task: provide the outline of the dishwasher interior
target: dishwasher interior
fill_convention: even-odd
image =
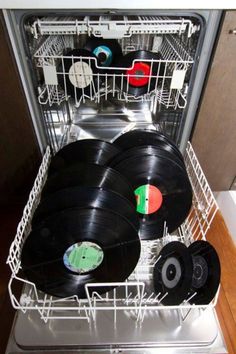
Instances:
[[[119,15],[101,15],[83,16],[40,17],[30,16],[24,21],[24,31],[26,50],[31,67],[35,91],[40,106],[43,111],[44,121],[48,135],[48,140],[55,151],[68,142],[88,137],[103,138],[110,141],[117,135],[134,127],[149,127],[162,131],[179,145],[185,121],[185,115],[194,79],[195,68],[201,45],[200,39],[204,31],[204,22],[199,16],[185,17]],[[70,74],[66,66],[67,56],[72,50],[84,47],[89,38],[101,39],[117,41],[122,51],[122,56],[135,51],[148,51],[159,55],[158,59],[151,59],[151,66],[159,65],[159,69],[152,77],[144,94],[129,92],[129,84],[127,80],[127,70],[122,70],[113,66],[101,67],[95,58],[91,57],[89,62],[97,68],[103,69],[93,74],[93,80],[89,90],[83,90],[79,96],[75,89],[72,95],[69,87],[70,81],[66,79]],[[74,53],[71,65],[79,58]],[[137,60],[133,59],[132,66]]]
[[[152,283],[153,268],[161,248],[170,241],[179,240],[187,245],[197,239],[204,240],[218,207],[191,145],[187,143],[183,152],[186,167],[193,191],[193,204],[190,214],[183,224],[171,235],[165,230],[162,238],[154,241],[142,241],[141,257],[135,270],[125,282],[112,284],[118,287],[102,296],[94,292],[85,299],[80,299],[76,296],[58,299],[39,291],[34,284],[22,277],[20,256],[23,243],[31,229],[31,218],[38,204],[52,155],[65,145],[80,139],[94,138],[112,142],[123,133],[136,128],[156,130],[168,136],[180,147],[199,58],[204,32],[204,20],[198,15],[181,16],[118,14],[48,14],[34,14],[25,16],[21,29],[30,72],[48,144],[44,157],[9,253],[8,261],[12,274],[9,284],[9,291],[13,307],[19,310],[7,352],[27,352],[31,350],[72,352],[76,350],[83,352],[129,353],[154,353],[159,347],[163,353],[212,352],[225,352],[221,332],[214,309],[220,289],[209,305],[190,305],[188,297],[179,306],[163,306],[161,297],[153,292]],[[94,68],[94,72],[77,73],[75,63],[80,63],[80,57],[70,53],[85,46],[89,38],[114,40],[119,44],[123,56],[136,51],[145,51],[158,54],[158,59],[141,60],[157,68],[154,74],[148,76],[145,93],[130,94],[128,66],[102,66],[94,56],[86,57],[88,65]],[[71,90],[70,84],[90,80],[89,89]],[[16,295],[14,289],[16,283],[24,285],[21,296]],[[97,283],[99,288],[107,283]],[[136,59],[130,65],[134,67]],[[68,59],[71,67],[67,68]],[[89,290],[90,284],[85,286]]]

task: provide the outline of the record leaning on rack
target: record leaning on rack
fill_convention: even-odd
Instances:
[[[69,95],[79,100],[82,95],[86,96],[93,97],[98,90],[101,86],[104,79],[104,75],[98,75],[104,73],[97,67],[96,63],[100,64],[96,56],[89,51],[84,49],[75,49],[68,52],[63,58],[58,70],[58,82],[61,87],[65,92],[67,96]]]
[[[182,172],[186,175],[187,178],[187,173],[183,161],[179,159],[180,158],[171,152],[163,150],[163,148],[152,145],[142,145],[140,146],[131,148],[122,152],[114,157],[114,158],[111,162],[112,165],[117,165],[125,159],[127,159],[130,157],[134,156],[134,155],[137,151],[142,155],[154,155],[161,156],[166,159],[167,163],[170,159],[171,160],[177,165],[181,168]]]
[[[158,62],[161,58],[160,53],[154,53],[149,51],[141,50],[133,51],[127,54],[120,58],[116,66],[124,69],[122,70],[117,70],[116,84],[120,90],[134,96],[140,96],[152,91],[157,88],[163,74],[163,63]]]
[[[219,287],[221,270],[220,263],[217,253],[213,246],[207,241],[200,240],[192,243],[188,248],[190,254],[192,258],[193,266],[193,276],[192,280],[191,289],[189,293],[190,300],[188,301],[192,304],[208,304],[213,299],[216,294],[218,287]]]
[[[45,184],[41,195],[41,199],[45,198],[45,197],[62,189],[79,186],[90,187],[94,187],[101,188],[105,190],[112,191],[120,195],[129,200],[132,204],[136,206],[136,200],[133,191],[132,187],[127,179],[117,171],[109,167],[105,166],[101,166],[96,164],[77,163],[67,167],[59,171],[48,178]]]
[[[170,233],[180,226],[187,216],[191,208],[192,202],[192,189],[188,177],[184,168],[177,162],[173,159],[168,158],[167,153],[151,146],[141,146],[123,152],[117,156],[111,163],[111,167],[123,174],[131,182],[135,194],[137,203],[137,211],[139,215],[140,223],[140,235],[141,239],[146,240],[161,238],[163,235],[165,224]]]
[[[61,211],[74,208],[83,208],[85,207],[96,208],[104,210],[111,210],[115,213],[121,216],[131,223],[137,231],[139,228],[139,220],[137,215],[135,206],[130,201],[119,194],[99,188],[81,186],[61,190],[48,196],[41,201],[34,214],[32,221],[32,227],[34,228],[39,223],[54,214]]]
[[[178,158],[184,164],[183,156],[177,146],[167,137],[163,134],[158,131],[153,130],[149,129],[135,129],[130,131],[119,136],[114,142],[114,144],[124,151],[137,146],[150,145],[162,148],[164,150],[171,153]]]
[[[112,144],[111,143],[96,139],[84,139],[69,144],[65,146],[55,154],[51,161],[49,169],[49,175],[66,167],[79,162],[83,162],[96,164],[103,165],[107,165],[113,157],[114,158],[120,151],[120,149]]]
[[[134,269],[138,261],[140,253],[140,241],[137,232],[126,220],[114,213],[98,209],[76,209],[64,211],[54,215],[42,223],[37,229],[33,230],[25,242],[22,250],[21,261],[23,271],[27,279],[35,284],[38,289],[48,294],[62,298],[76,295],[80,298],[86,298],[85,284],[97,282],[120,282],[125,281]],[[101,294],[111,289],[111,287],[92,287],[91,290]]]
[[[167,293],[168,293],[161,302],[165,305],[178,305],[182,303],[188,297],[188,293],[191,285],[193,271],[193,267],[191,257],[186,246],[182,243],[177,241],[173,241],[164,246],[158,256],[158,259],[154,267],[153,278],[154,289],[156,294],[159,294],[159,300]]]
[[[98,59],[101,65],[105,67],[114,66],[114,62],[118,58],[122,57],[122,50],[120,45],[116,39],[107,39],[92,37],[86,43],[84,47],[84,49],[85,49],[93,53]]]

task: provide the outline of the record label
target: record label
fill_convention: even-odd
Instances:
[[[87,273],[95,269],[102,263],[104,256],[102,249],[96,244],[92,242],[85,241],[83,242],[76,243],[70,246],[66,251],[63,257],[63,261],[65,266],[70,270],[77,273],[82,274]]]
[[[187,247],[182,243],[178,241],[173,241],[166,244],[162,249],[158,256],[157,262],[155,263],[153,273],[154,289],[156,294],[157,294],[162,298],[161,302],[165,305],[178,305],[182,303],[188,297],[188,293],[191,285],[193,272],[193,267],[192,258],[189,252]]]
[[[93,72],[90,66],[86,62],[82,61],[78,61],[72,65],[69,70],[69,79],[73,86],[74,86],[81,89],[86,87],[89,86],[92,81],[93,77]]]
[[[219,258],[216,251],[212,245],[208,242],[203,240],[199,240],[192,243],[188,248],[190,254],[192,259],[193,269],[193,273],[190,291],[189,292],[189,303],[198,305],[201,304],[206,304],[210,303],[216,294],[218,287],[219,287],[221,270]]]
[[[150,67],[147,63],[139,62],[135,62],[133,68],[128,70],[127,70],[126,74],[128,77],[128,82],[133,86],[138,87],[147,85],[148,83],[151,71]]]
[[[113,59],[113,55],[111,49],[104,45],[102,45],[97,47],[93,50],[93,54],[97,56],[95,57],[98,57],[100,61],[103,66],[109,66],[111,63]]]
[[[206,260],[201,256],[197,255],[192,257],[193,261],[193,277],[192,282],[194,287],[198,289],[202,287],[206,284],[208,276],[208,266]]]
[[[115,61],[119,61],[119,60],[122,56],[122,51],[121,47],[119,43],[116,39],[112,39],[98,38],[91,36],[87,41],[84,47],[84,49],[85,49],[97,57],[99,66],[108,67],[113,66],[111,67],[115,67],[116,65]],[[109,74],[113,74],[113,70],[110,70],[106,72]],[[105,73],[104,69],[102,73]]]
[[[171,289],[175,287],[179,282],[180,281],[182,272],[181,271],[181,267],[180,263],[177,258],[173,257],[170,257],[169,259],[168,257],[163,265],[161,273],[162,273],[162,280],[164,284],[166,287]]]
[[[161,207],[163,200],[162,194],[158,188],[153,185],[145,184],[147,185],[142,185],[135,189],[135,193],[137,204],[137,209],[136,207],[137,212],[141,213],[142,214],[151,214],[155,212]]]
[[[21,262],[22,270],[28,280],[33,282],[38,289],[50,295],[58,297],[64,298],[76,295],[79,298],[87,298],[87,294],[85,285],[89,283],[105,283],[122,282],[126,280],[133,271],[136,266],[140,256],[140,241],[138,233],[131,223],[121,216],[111,211],[99,209],[93,207],[83,208],[78,207],[65,210],[53,214],[43,221],[29,234],[24,243],[21,254]],[[96,291],[99,295],[111,290],[114,286],[106,285],[108,286],[94,287],[90,287],[90,292]]]

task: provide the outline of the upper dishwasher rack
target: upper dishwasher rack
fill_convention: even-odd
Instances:
[[[111,38],[120,38],[129,37],[133,34],[149,34],[153,33],[158,34],[178,34],[180,35],[187,32],[187,37],[190,38],[192,34],[199,30],[199,26],[195,25],[191,20],[183,18],[173,18],[153,16],[120,16],[116,18],[113,16],[87,16],[76,19],[72,17],[54,18],[56,17],[38,19],[31,25],[31,31],[35,38],[37,38],[41,35],[75,35],[86,34],[90,36],[92,35],[96,37]]]

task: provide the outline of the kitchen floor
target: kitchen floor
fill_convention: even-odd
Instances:
[[[236,249],[220,212],[218,212],[210,229],[208,235],[208,239],[214,246],[217,250],[221,261],[222,274],[221,281],[221,289],[219,299],[217,306],[217,312],[228,349],[229,354],[236,354],[236,283],[235,279],[236,259]],[[0,258],[0,264],[1,268],[0,277],[0,334],[0,353],[4,354],[14,315],[14,311],[11,306],[9,299],[7,288],[7,284],[9,279],[10,273],[8,266],[5,264],[8,251],[11,242],[14,237],[17,225],[20,219],[24,205],[24,200],[13,201],[9,206],[0,207],[0,233],[1,237]]]

